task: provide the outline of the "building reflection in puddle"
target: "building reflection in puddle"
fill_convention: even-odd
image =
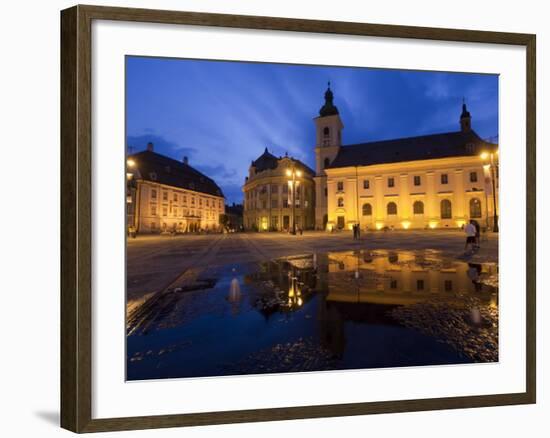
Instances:
[[[328,272],[320,277],[325,286],[328,301],[384,304],[393,305],[404,305],[416,303],[437,297],[454,297],[466,295],[474,295],[483,300],[497,300],[494,288],[484,287],[479,280],[481,275],[496,275],[496,265],[487,264],[477,265],[442,259],[434,252],[419,253],[408,252],[379,251],[359,253],[349,252],[327,254]]]
[[[495,264],[473,264],[442,258],[438,251],[351,251],[302,255],[277,259],[265,263],[216,268],[206,271],[193,289],[163,295],[164,300],[144,310],[139,329],[128,334],[128,380],[248,374],[474,363],[498,361],[498,272]]]
[[[496,288],[484,285],[479,279],[483,276],[494,276],[498,274],[496,264],[475,264],[442,259],[434,252],[419,254],[411,252],[349,252],[318,254],[280,259],[264,264],[261,273],[279,289],[286,291],[289,308],[303,305],[303,289],[324,293],[327,301],[355,303],[365,303],[395,305],[403,305],[412,304],[436,297],[446,297],[475,296],[485,301],[493,301],[496,306],[497,299]]]
[[[400,325],[391,315],[391,309],[403,306],[412,306],[429,302],[452,302],[454,306],[465,307],[469,314],[469,324],[478,325],[481,319],[479,306],[496,308],[498,304],[498,291],[496,287],[486,286],[481,279],[498,276],[496,264],[473,264],[441,258],[436,251],[413,252],[401,251],[349,251],[337,253],[323,253],[279,259],[265,264],[262,270],[264,280],[273,285],[273,289],[282,295],[281,299],[269,302],[271,308],[268,313],[297,310],[314,297],[317,299],[316,314],[320,344],[336,358],[341,359],[346,351],[346,323],[383,326]]]

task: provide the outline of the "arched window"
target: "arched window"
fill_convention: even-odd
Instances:
[[[423,202],[419,201],[415,201],[413,205],[413,213],[417,215],[423,215],[424,213],[424,206]]]
[[[344,198],[340,197],[339,197],[337,201],[338,208],[339,207],[343,207],[344,205]]]
[[[324,127],[323,131],[323,135],[325,138],[329,136],[330,135],[330,131],[329,127]]]
[[[364,203],[362,207],[362,212],[363,216],[371,216],[372,214],[372,208],[371,204],[367,203]]]
[[[440,206],[440,214],[442,219],[451,219],[452,217],[452,205],[450,200],[446,199],[445,199],[441,201]]]
[[[472,198],[470,201],[470,217],[473,218],[481,218],[482,214],[481,209],[481,203],[479,199],[477,198]]]
[[[330,165],[330,161],[329,158],[325,158],[324,161],[324,168],[326,168]]]
[[[387,204],[387,215],[397,215],[397,205],[393,202],[391,202]]]

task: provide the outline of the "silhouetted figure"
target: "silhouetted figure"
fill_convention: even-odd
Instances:
[[[481,231],[480,225],[477,220],[472,220],[472,222],[474,226],[476,231],[475,238],[475,249],[479,249],[480,245],[480,229]]]
[[[473,220],[469,220],[471,221],[469,223],[465,225],[464,229],[466,236],[465,250],[467,250],[469,244],[471,247],[472,251],[474,250],[476,242],[476,228],[474,224],[473,225]]]

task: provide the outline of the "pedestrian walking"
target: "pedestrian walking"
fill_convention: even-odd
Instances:
[[[474,250],[476,239],[476,229],[474,225],[472,219],[464,228],[464,230],[466,235],[465,252],[469,246],[467,245],[471,245],[472,252]]]
[[[479,222],[476,220],[472,220],[474,226],[476,230],[475,239],[475,248],[478,249],[479,249],[480,245],[480,234],[481,228]]]

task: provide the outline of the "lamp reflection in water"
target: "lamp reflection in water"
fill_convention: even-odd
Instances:
[[[238,313],[241,296],[241,291],[239,281],[237,278],[233,278],[230,283],[229,293],[228,297],[228,301],[232,304],[232,313],[234,314]]]
[[[302,293],[300,285],[298,278],[295,274],[295,270],[293,269],[288,272],[289,285],[288,296],[288,306],[290,309],[297,308],[301,307],[303,304]]]

